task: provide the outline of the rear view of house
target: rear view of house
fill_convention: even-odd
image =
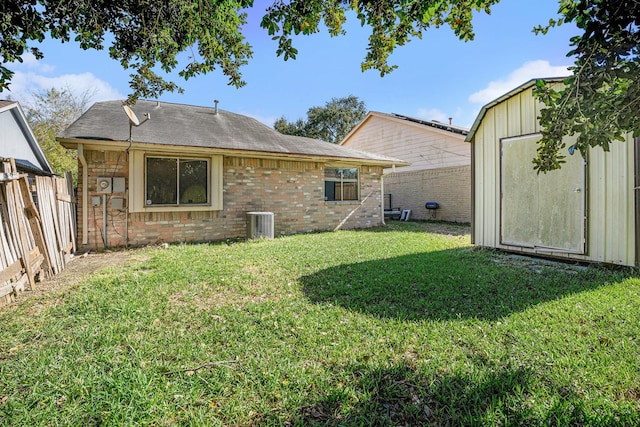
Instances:
[[[411,210],[411,219],[434,219],[458,222],[469,222],[471,217],[471,192],[470,147],[464,141],[468,129],[435,121],[427,121],[400,115],[371,112],[341,142],[342,146],[406,160],[410,165],[385,170],[384,191],[386,199],[387,209],[399,210]],[[433,202],[429,205],[438,209],[426,209],[427,202]]]
[[[612,142],[609,154],[599,148],[589,149],[586,159],[570,148],[577,137],[566,137],[566,162],[561,169],[537,175],[532,163],[540,136],[539,111],[542,106],[533,96],[532,89],[536,83],[533,79],[483,107],[467,138],[472,147],[473,169],[473,200],[472,240],[476,245],[530,254],[573,260],[601,262],[631,266],[638,265],[638,226],[640,222],[639,193],[640,146],[629,134],[626,142]],[[556,85],[561,85],[563,78],[547,80]]]
[[[283,135],[254,119],[213,107],[202,107],[151,101],[138,101],[132,109],[124,109],[120,101],[97,102],[57,138],[65,147],[77,149],[79,161],[79,233],[82,245],[89,247],[140,245],[162,242],[188,242],[222,240],[244,237],[247,231],[249,212],[273,213],[275,235],[347,228],[365,228],[382,224],[382,170],[396,165],[407,165],[403,161],[380,155],[367,153],[312,139]]]

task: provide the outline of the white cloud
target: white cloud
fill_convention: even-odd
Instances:
[[[94,102],[106,100],[123,99],[127,97],[106,82],[98,78],[91,73],[87,72],[79,74],[67,74],[56,76],[50,76],[37,72],[28,72],[16,71],[12,78],[10,85],[10,92],[6,95],[11,95],[11,98],[27,104],[31,99],[31,95],[50,88],[67,89],[72,93],[80,97],[86,93],[90,98],[90,102]]]
[[[27,67],[32,68],[38,66],[39,62],[36,58],[31,52],[28,51],[19,57],[23,61],[16,60],[10,63],[11,67],[16,68],[21,68]],[[4,62],[5,62],[3,57],[0,58]]]
[[[19,70],[25,68],[36,71],[39,73],[52,73],[56,68],[52,65],[47,64],[39,60],[30,52],[26,52],[26,53],[22,55],[22,62],[15,62],[11,64],[12,68]]]
[[[417,114],[418,118],[419,118],[431,121],[436,120],[434,121],[444,122],[448,123],[449,117],[451,116],[435,108],[428,109],[424,108],[420,108]]]
[[[79,97],[88,94],[90,102],[94,102],[106,100],[123,99],[127,97],[107,83],[89,72],[73,74],[54,75],[55,67],[37,59],[32,53],[27,52],[22,56],[23,62],[15,62],[10,65],[14,74],[10,82],[9,91],[0,93],[0,99],[9,97],[22,103],[29,103],[32,99],[32,94],[53,88],[62,89],[67,89]]]
[[[570,74],[568,70],[568,66],[552,66],[546,59],[527,62],[517,69],[512,72],[505,78],[501,80],[492,81],[483,89],[470,95],[468,99],[470,103],[478,103],[485,104],[494,100],[522,84],[534,78],[566,76]]]

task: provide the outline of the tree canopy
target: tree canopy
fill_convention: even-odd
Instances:
[[[157,73],[157,67],[168,73],[179,67],[178,54],[185,52],[190,53],[187,63],[178,73],[184,80],[219,67],[232,83],[239,87],[243,84],[239,69],[251,55],[250,47],[242,35],[241,28],[246,22],[246,15],[241,10],[251,6],[254,1],[236,0],[210,0],[130,1],[120,0],[105,2],[82,0],[55,1],[51,0],[3,0],[0,4],[0,55],[3,63],[0,67],[0,89],[8,87],[12,74],[6,63],[21,61],[24,54],[30,51],[38,60],[45,56],[38,46],[47,36],[67,42],[73,38],[84,49],[108,49],[110,57],[120,62],[125,69],[132,69],[130,84],[132,90],[131,101],[139,97],[155,98],[166,91],[181,91],[177,84],[166,80]]]
[[[326,103],[324,107],[318,106],[311,107],[307,112],[307,120],[299,119],[293,122],[288,122],[285,117],[279,118],[274,124],[275,129],[284,134],[302,136],[319,139],[327,142],[338,143],[367,115],[366,104],[355,96],[351,95],[343,98],[332,98],[332,100]]]
[[[244,37],[248,9],[254,6],[254,0],[148,0],[143,2],[118,0],[97,3],[91,0],[3,0],[0,4],[0,91],[9,87],[12,75],[11,64],[30,52],[38,59],[44,57],[37,44],[48,36],[65,42],[74,39],[84,49],[108,49],[110,57],[120,62],[125,69],[132,69],[130,103],[139,97],[156,98],[166,91],[181,91],[180,87],[159,74],[159,70],[168,73],[178,69],[181,77],[186,79],[218,69],[237,87],[244,85],[240,69],[252,56],[252,49]],[[567,55],[574,57],[573,75],[566,80],[564,89],[556,90],[539,81],[536,94],[546,106],[540,117],[544,130],[534,164],[537,170],[544,172],[558,168],[563,162],[563,136],[580,133],[576,147],[584,154],[589,146],[599,146],[608,151],[610,141],[622,139],[627,132],[639,133],[636,111],[640,100],[638,51],[640,3],[636,0],[559,0],[559,19],[535,30],[542,33],[557,25],[568,22],[574,23],[583,33],[571,39],[572,50]],[[397,67],[388,63],[390,54],[398,47],[422,36],[423,32],[434,27],[449,26],[462,41],[474,39],[472,20],[475,13],[488,12],[499,0],[274,0],[267,3],[261,25],[277,42],[276,54],[287,60],[296,58],[297,51],[293,44],[294,35],[316,33],[324,26],[332,36],[341,36],[347,17],[353,16],[370,29],[369,43],[362,64],[362,70],[375,69],[383,76]],[[183,52],[188,54],[182,64],[179,58]]]
[[[573,22],[583,33],[571,39],[572,50],[567,54],[576,58],[571,70],[573,74],[565,80],[563,89],[555,89],[541,81],[537,82],[536,95],[547,107],[541,111],[542,136],[534,163],[536,169],[541,173],[560,168],[564,160],[565,144],[562,140],[563,136],[578,135],[574,148],[585,154],[589,147],[600,147],[608,152],[612,141],[624,141],[626,133],[633,132],[635,137],[640,135],[640,88],[638,80],[640,73],[640,3],[636,0],[561,0],[559,12],[565,22]],[[547,28],[564,23],[552,20],[549,26],[536,28],[540,32],[547,32]]]
[[[73,39],[84,49],[108,49],[110,57],[119,61],[124,68],[133,70],[130,81],[132,102],[139,97],[156,98],[165,91],[180,91],[179,86],[158,74],[158,68],[167,73],[179,69],[179,74],[184,80],[219,68],[229,79],[229,85],[244,86],[240,69],[252,57],[252,49],[243,35],[248,9],[253,7],[254,0],[150,0],[142,2],[118,0],[97,4],[92,0],[69,0],[64,2],[48,0],[3,0],[0,4],[0,91],[9,87],[12,73],[9,67],[12,62],[21,61],[27,51],[40,60],[44,55],[37,45],[47,37],[67,42]],[[362,66],[363,70],[373,68],[383,75],[395,68],[386,62],[395,48],[422,34],[427,28],[449,25],[461,40],[473,40],[471,20],[474,11],[488,11],[499,0],[416,1],[398,0],[273,0],[266,10],[260,25],[278,42],[277,54],[285,59],[296,58],[297,51],[292,42],[292,35],[317,33],[324,24],[331,35],[341,35],[348,11],[354,11],[361,24],[371,27],[370,43]],[[180,64],[177,56],[185,52],[189,54],[186,64]]]

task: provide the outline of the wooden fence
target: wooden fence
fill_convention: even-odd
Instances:
[[[11,301],[18,291],[34,289],[37,281],[61,272],[76,248],[75,216],[70,175],[65,178],[36,176],[33,180],[25,174],[18,174],[14,160],[2,158],[0,170],[0,305]]]

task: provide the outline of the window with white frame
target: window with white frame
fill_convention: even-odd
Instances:
[[[349,201],[358,200],[359,196],[359,174],[357,168],[336,168],[330,167],[325,169],[325,201]]]
[[[145,206],[180,206],[205,205],[210,203],[209,179],[210,171],[210,164],[208,159],[172,157],[157,157],[147,156],[145,162]]]

